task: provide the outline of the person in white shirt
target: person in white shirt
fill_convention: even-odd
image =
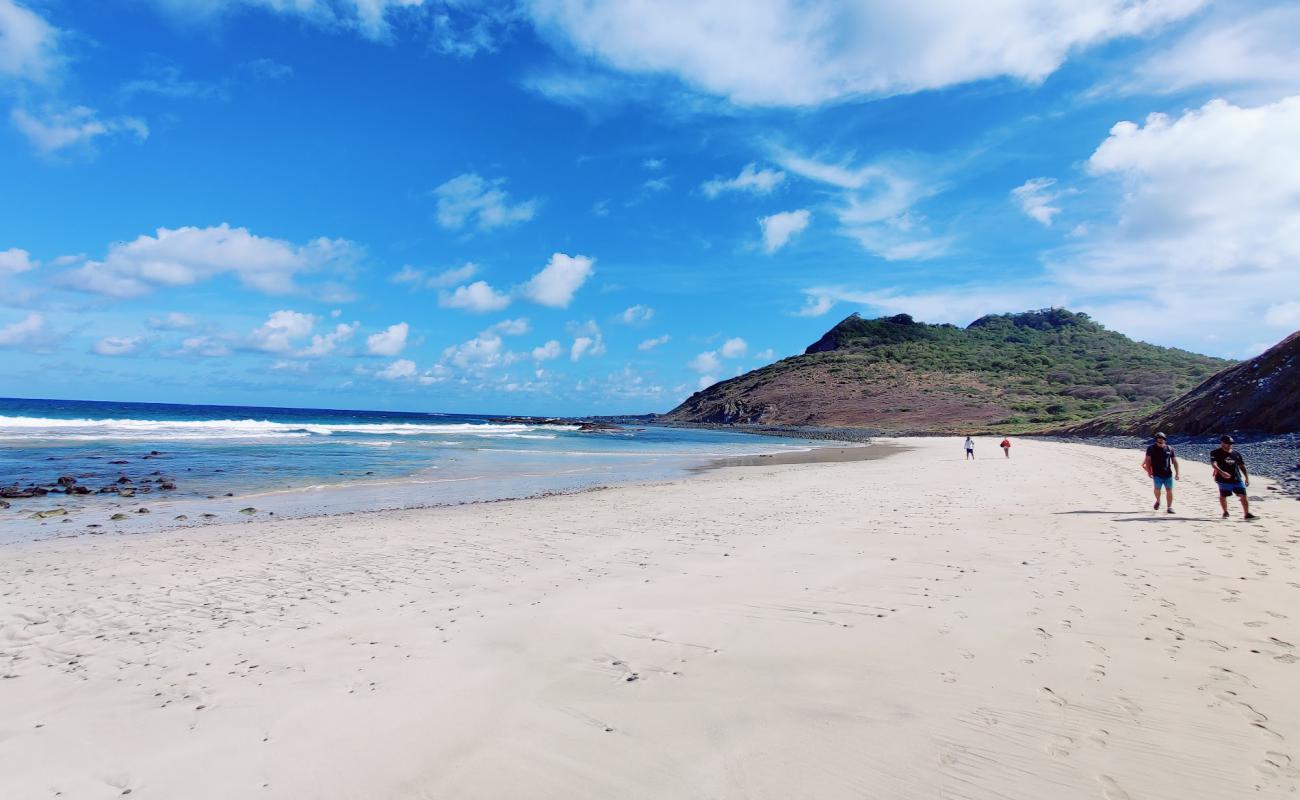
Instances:
[[[965,446],[966,458],[972,460],[975,458],[974,453],[974,442],[972,438],[968,436],[965,440]]]

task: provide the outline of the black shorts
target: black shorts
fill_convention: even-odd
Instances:
[[[1242,482],[1218,482],[1217,484],[1221,498],[1225,498],[1233,494],[1244,497],[1247,493],[1246,488]]]

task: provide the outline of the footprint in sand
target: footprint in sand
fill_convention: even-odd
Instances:
[[[1215,696],[1221,701],[1229,703],[1237,707],[1250,722],[1256,724],[1263,723],[1268,721],[1268,716],[1258,711],[1248,703],[1240,700],[1235,692],[1227,691]]]
[[[1067,702],[1048,687],[1041,687],[1039,693],[1048,700],[1059,707],[1064,707],[1069,704]]]
[[[1060,758],[1065,758],[1071,756],[1077,745],[1076,740],[1071,737],[1065,735],[1051,734],[1051,739],[1044,747],[1045,751],[1050,755]]]
[[[1279,646],[1284,647],[1289,649],[1294,647],[1294,645],[1288,642],[1270,636],[1269,639],[1275,644]]]
[[[1110,735],[1109,731],[1102,729],[1097,729],[1086,735],[1088,740],[1099,747],[1107,747]]]
[[[1136,719],[1141,715],[1143,711],[1142,707],[1135,702],[1123,696],[1116,696],[1114,699],[1121,709]]]
[[[1106,775],[1098,775],[1098,781],[1102,787],[1103,797],[1107,800],[1131,800],[1131,796],[1127,792],[1123,790],[1115,779]]]

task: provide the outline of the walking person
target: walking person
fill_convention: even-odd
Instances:
[[[1175,481],[1179,479],[1179,464],[1174,450],[1167,445],[1167,436],[1162,432],[1156,432],[1154,439],[1154,443],[1147,448],[1142,466],[1144,470],[1153,481],[1155,502],[1152,509],[1159,511],[1161,490],[1165,489],[1167,513],[1173,514],[1173,493]]]
[[[1009,456],[1011,445],[1009,438],[1004,437],[999,446],[1003,449],[1005,458],[1009,459]]]
[[[974,452],[974,441],[969,435],[965,440],[965,445],[966,459],[971,460],[975,459]]]
[[[1232,437],[1225,435],[1221,437],[1220,447],[1210,452],[1210,460],[1213,470],[1214,478],[1218,487],[1223,518],[1229,518],[1227,499],[1230,495],[1236,494],[1242,506],[1244,520],[1254,520],[1259,518],[1250,512],[1246,489],[1249,485],[1249,476],[1243,455],[1233,449],[1234,443]]]

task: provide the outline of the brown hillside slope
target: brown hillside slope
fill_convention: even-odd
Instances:
[[[1194,389],[1151,413],[1135,417],[1109,417],[1066,428],[1063,432],[1080,435],[1092,435],[1118,433],[1148,435],[1157,428],[1172,434],[1200,435],[1242,431],[1266,433],[1300,432],[1300,332],[1296,332],[1259,356],[1219,372]]]
[[[965,430],[1031,431],[1116,411],[1142,412],[1174,398],[1230,362],[1138,342],[1106,329],[1085,316],[1057,308],[1037,311],[984,317],[965,327],[919,323],[906,315],[869,320],[853,314],[832,328],[803,353],[711,386],[691,396],[662,419],[668,422],[866,427],[897,432],[942,432]]]

